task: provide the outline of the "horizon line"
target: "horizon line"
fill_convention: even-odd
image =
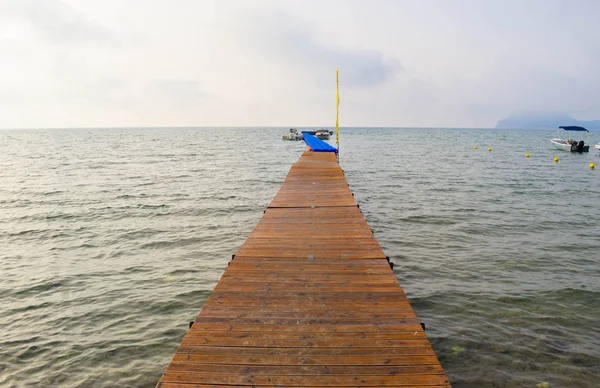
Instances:
[[[163,129],[206,128],[229,129],[242,128],[271,129],[296,128],[294,129],[313,128],[322,128],[335,129],[335,126],[313,126],[309,125],[303,126],[286,126],[268,125],[264,126],[248,125],[237,126],[235,125],[212,125],[206,126],[190,125],[164,126],[92,126],[52,127],[6,127],[0,128],[0,130],[28,130],[47,129],[51,130],[70,129]],[[379,128],[384,129],[519,129],[517,128],[498,128],[490,127],[442,126],[340,126],[339,129],[375,129]]]

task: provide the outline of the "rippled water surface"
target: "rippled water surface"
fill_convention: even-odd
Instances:
[[[220,277],[232,254],[241,246],[304,148],[303,143],[280,141],[285,129],[189,129],[12,130],[0,132],[0,386],[63,387],[151,387],[158,381],[186,331]],[[600,169],[589,170],[589,162],[600,162],[597,152],[572,154],[551,149],[552,132],[418,129],[344,129],[341,134],[341,164],[363,212],[383,248],[395,264],[395,272],[426,330],[454,387],[535,387],[544,382],[550,387],[598,387],[600,367]],[[592,133],[592,143],[599,142],[599,132]]]

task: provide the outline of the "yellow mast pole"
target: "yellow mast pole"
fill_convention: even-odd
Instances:
[[[339,100],[340,102],[339,93],[339,69],[336,69],[336,138],[337,158],[339,163],[339,151],[340,147],[339,146]]]

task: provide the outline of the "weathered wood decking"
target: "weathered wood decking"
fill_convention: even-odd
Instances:
[[[450,387],[442,368],[405,295],[356,203],[333,153],[304,153],[290,171],[281,188],[255,229],[235,256],[180,346],[157,386],[165,388],[264,386],[293,387]]]

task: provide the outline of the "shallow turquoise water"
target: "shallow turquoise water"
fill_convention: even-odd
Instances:
[[[279,188],[287,172],[303,150],[303,144],[279,140],[286,129],[187,129],[14,130],[0,132],[0,274],[0,386],[70,386],[75,387],[154,386],[184,334],[216,283],[232,254],[240,247]],[[574,154],[553,150],[549,141],[554,132],[429,129],[372,129],[342,129],[341,162],[351,187],[378,240],[395,265],[395,269],[454,387],[533,387],[547,381],[550,387],[595,387],[600,373],[600,253],[600,169],[589,170],[589,162],[600,162],[597,152]],[[600,142],[600,133],[592,132],[592,144]]]

